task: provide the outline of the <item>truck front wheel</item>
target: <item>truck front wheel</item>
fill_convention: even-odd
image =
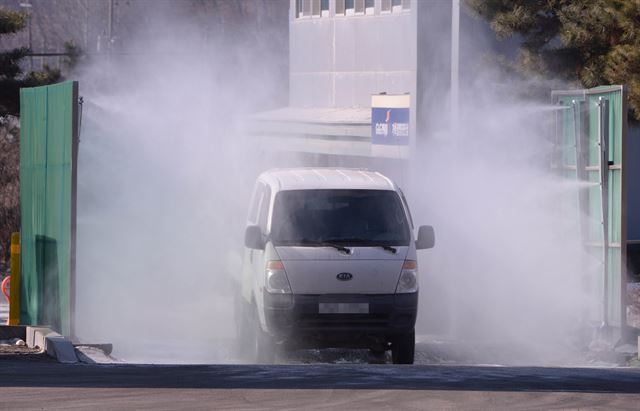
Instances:
[[[397,335],[392,339],[391,349],[392,353],[392,360],[394,364],[414,364],[415,344],[415,331],[413,330],[410,332]]]
[[[255,344],[254,348],[255,360],[258,364],[271,364],[275,361],[276,345],[272,337],[262,329],[257,312],[254,313],[254,340]]]

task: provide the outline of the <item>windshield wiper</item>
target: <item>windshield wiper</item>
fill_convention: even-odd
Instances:
[[[344,246],[335,243],[330,241],[317,241],[305,239],[301,239],[301,243],[305,245],[322,246],[326,246],[334,248],[347,254],[348,254],[352,253],[350,249]]]
[[[324,246],[327,246],[332,247],[347,254],[351,254],[351,249],[348,248],[344,246],[330,242],[322,242],[318,244],[320,244]]]
[[[389,251],[396,255],[397,251],[397,248],[387,245],[377,244],[373,241],[361,238],[346,238],[344,239],[330,239],[329,241],[334,244],[337,243],[358,243],[363,245],[361,246],[378,247],[385,249],[383,250]]]
[[[380,247],[384,249],[385,250],[392,252],[394,254],[398,253],[397,252],[397,249],[394,247],[386,245],[379,245],[375,247]]]

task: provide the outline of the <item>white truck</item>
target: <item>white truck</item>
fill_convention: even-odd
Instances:
[[[238,334],[241,341],[258,362],[273,362],[276,345],[291,348],[321,348],[328,347],[367,348],[380,357],[390,348],[394,364],[410,364],[414,361],[415,333],[418,299],[418,270],[416,250],[431,248],[435,245],[434,229],[429,226],[421,226],[414,241],[414,228],[407,203],[399,187],[382,174],[366,170],[329,168],[297,168],[266,171],[258,177],[252,196],[245,235],[245,249],[242,274],[241,296],[238,300]]]

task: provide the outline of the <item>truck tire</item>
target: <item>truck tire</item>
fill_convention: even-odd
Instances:
[[[385,362],[386,362],[386,352],[385,350],[375,349],[370,349],[369,352],[369,363],[377,364],[381,364]]]
[[[266,332],[261,327],[257,311],[255,311],[253,324],[254,336],[254,358],[256,363],[261,364],[272,364],[275,360],[276,346],[272,337]]]
[[[414,364],[415,344],[415,331],[413,330],[410,332],[397,335],[393,338],[391,346],[392,356],[392,360],[394,364]]]
[[[243,360],[255,363],[266,364],[273,363],[275,359],[275,344],[272,337],[261,329],[256,306],[242,302],[239,310],[240,312],[237,319],[237,348],[239,357]]]
[[[236,321],[237,343],[236,348],[240,357],[245,360],[250,361],[254,360],[253,348],[255,339],[254,330],[253,307],[243,301],[240,301],[236,308]]]

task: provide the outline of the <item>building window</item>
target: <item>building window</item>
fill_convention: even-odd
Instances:
[[[392,12],[397,13],[403,11],[409,11],[410,7],[411,0],[381,0],[381,13],[390,13]]]
[[[302,17],[310,17],[311,15],[311,0],[302,0]]]
[[[373,15],[374,14],[375,6],[375,1],[373,0],[365,0],[365,6],[364,4],[365,10],[365,14],[369,15]]]
[[[391,11],[391,1],[393,0],[381,0],[381,13],[390,13]]]
[[[411,0],[335,0],[335,16],[349,16],[372,15],[376,14],[376,2],[379,1],[380,7],[380,13],[386,14],[394,12],[406,11],[410,9]],[[329,0],[321,0],[321,16],[328,16]],[[308,0],[297,0],[303,3]],[[312,11],[312,15],[315,17],[316,13]],[[432,0],[423,0],[427,2]]]
[[[296,18],[307,17],[313,17],[328,16],[329,4],[329,0],[296,0]]]
[[[311,15],[311,0],[296,0],[296,16],[297,18],[306,17],[310,17]]]
[[[325,17],[329,15],[329,0],[321,0],[321,14],[324,18]]]
[[[355,14],[355,9],[354,5],[355,1],[353,0],[345,0],[345,14],[349,16]]]
[[[312,16],[320,17],[321,13],[321,1],[319,0],[311,0],[311,12]]]

